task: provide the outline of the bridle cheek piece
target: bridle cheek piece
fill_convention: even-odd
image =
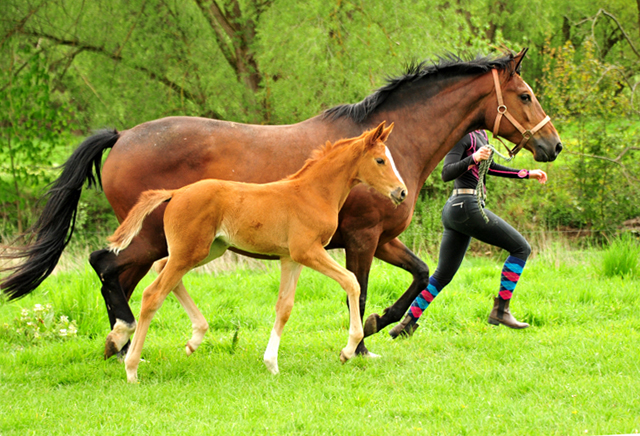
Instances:
[[[498,73],[496,69],[492,69],[492,73],[495,87],[498,105],[497,110],[497,114],[492,132],[494,138],[498,139],[505,147],[508,151],[511,157],[515,156],[524,146],[529,140],[536,133],[550,121],[550,117],[546,116],[543,120],[530,130],[525,128],[509,113],[507,108],[503,101],[499,79]],[[503,114],[522,135],[522,140],[517,146],[511,149],[498,137],[498,131]]]

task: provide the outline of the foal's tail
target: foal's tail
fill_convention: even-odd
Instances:
[[[150,190],[142,193],[138,201],[128,214],[126,218],[116,230],[113,235],[106,239],[110,242],[109,249],[117,254],[128,247],[134,237],[138,235],[147,216],[155,210],[158,206],[172,197],[175,191],[169,190]]]
[[[121,135],[115,130],[102,130],[85,140],[72,154],[63,166],[63,170],[60,176],[50,187],[43,199],[48,197],[42,213],[35,224],[14,242],[22,241],[23,247],[7,247],[0,255],[0,261],[15,259],[26,259],[22,264],[2,268],[0,272],[10,271],[12,273],[0,281],[0,289],[11,300],[25,296],[34,290],[55,268],[63,251],[71,239],[74,229],[78,205],[83,185],[87,181],[89,187],[101,185],[100,168],[104,150],[113,147]]]

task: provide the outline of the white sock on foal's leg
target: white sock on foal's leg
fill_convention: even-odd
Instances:
[[[280,337],[274,329],[271,333],[267,348],[266,349],[264,355],[264,362],[268,370],[273,374],[279,374],[278,361],[277,363],[278,356],[278,352],[280,341]]]

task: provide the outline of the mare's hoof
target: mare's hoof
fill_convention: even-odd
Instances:
[[[341,350],[340,355],[340,360],[343,364],[346,363],[349,359],[349,357],[347,357],[344,351],[345,350]]]
[[[108,337],[107,338],[105,344],[104,357],[105,361],[114,355],[118,354],[120,350],[118,349],[116,344]]]
[[[372,314],[366,319],[365,324],[363,328],[364,336],[365,337],[372,335],[378,332],[377,323],[377,322],[380,317],[377,313],[373,313],[375,314]]]

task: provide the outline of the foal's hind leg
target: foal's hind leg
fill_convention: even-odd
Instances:
[[[281,258],[281,277],[278,298],[276,305],[276,318],[267,347],[264,354],[264,363],[272,374],[278,374],[279,370],[277,361],[278,357],[278,350],[283,329],[290,316],[294,301],[295,291],[300,273],[302,269],[302,265],[294,262],[291,259]]]
[[[172,291],[180,303],[187,313],[192,323],[192,336],[186,345],[186,351],[187,355],[191,355],[199,346],[201,344],[209,326],[205,318],[199,310],[190,296],[184,285],[183,280],[182,279]],[[168,261],[164,259],[159,261],[154,265],[154,269],[160,273]]]
[[[151,320],[166,298],[169,293],[176,287],[184,275],[190,270],[191,266],[183,264],[179,266],[173,265],[170,259],[164,268],[158,276],[143,292],[141,309],[135,334],[125,360],[125,367],[127,375],[127,380],[132,383],[137,381],[137,370],[139,363],[144,342]]]

